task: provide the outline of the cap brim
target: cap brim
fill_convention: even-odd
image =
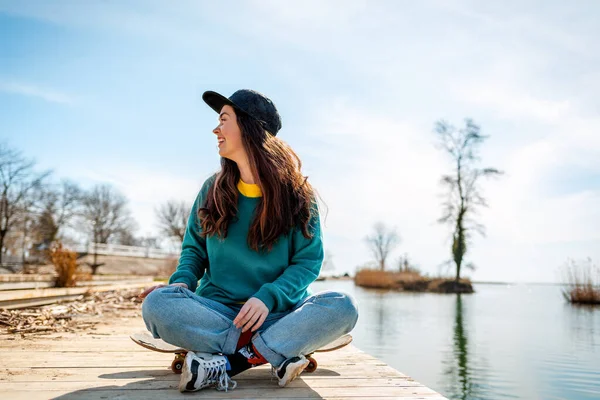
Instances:
[[[202,98],[215,112],[220,113],[223,106],[225,105],[229,105],[233,107],[237,108],[237,106],[227,98],[216,92],[212,91],[205,91],[202,96]]]

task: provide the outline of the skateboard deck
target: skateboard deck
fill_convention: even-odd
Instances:
[[[141,346],[154,351],[165,353],[186,353],[187,350],[170,344],[166,342],[161,339],[157,339],[152,336],[149,332],[141,332],[130,335],[130,338],[136,343]]]
[[[181,373],[181,370],[186,353],[187,354],[188,350],[170,344],[160,339],[156,339],[148,332],[141,332],[130,335],[131,340],[143,347],[150,350],[163,353],[171,353],[175,354],[175,359],[170,368],[176,373]],[[334,351],[346,346],[352,342],[352,337],[350,334],[346,334],[306,355],[306,357],[310,362],[305,371],[308,372],[314,372],[317,367],[317,362],[312,355],[319,352],[327,352]]]
[[[329,343],[315,350],[314,352],[327,352],[336,350],[346,346],[347,345],[351,343],[353,339],[351,335],[349,334],[345,334],[336,339]]]

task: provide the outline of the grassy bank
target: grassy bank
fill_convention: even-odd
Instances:
[[[586,263],[577,263],[570,260],[564,268],[565,279],[568,284],[568,289],[562,292],[565,298],[568,302],[575,304],[600,305],[600,268],[596,267],[589,258]]]
[[[473,293],[473,287],[469,279],[462,279],[457,283],[451,278],[433,278],[424,276],[417,272],[394,272],[371,269],[361,269],[356,273],[354,281],[357,286],[371,288],[390,289],[404,291],[446,293]]]

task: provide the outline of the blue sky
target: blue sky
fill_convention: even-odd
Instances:
[[[203,90],[214,90],[228,96],[239,88],[253,88],[274,100],[284,120],[280,136],[300,154],[305,170],[328,206],[324,240],[338,272],[351,271],[371,258],[363,239],[377,219],[397,227],[403,240],[392,259],[406,252],[425,272],[436,273],[449,254],[448,231],[435,223],[440,214],[439,177],[449,166],[447,157],[435,148],[434,122],[441,117],[459,126],[465,117],[472,117],[490,137],[482,149],[483,164],[504,169],[506,175],[483,186],[490,205],[480,216],[487,229],[487,238],[476,237],[469,257],[479,268],[470,275],[479,280],[552,282],[560,279],[559,269],[568,258],[600,260],[600,53],[597,46],[599,5],[592,1],[510,1],[499,3],[460,1],[274,1],[216,2],[200,1],[0,1],[0,138],[36,160],[40,169],[53,169],[55,178],[72,178],[86,187],[103,182],[112,183],[128,197],[142,236],[156,232],[153,208],[169,198],[192,201],[202,181],[218,168],[216,141],[212,132],[217,115],[200,100]]]

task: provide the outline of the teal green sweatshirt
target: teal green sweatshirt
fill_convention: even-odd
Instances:
[[[270,312],[279,312],[288,310],[305,297],[311,294],[308,287],[319,275],[324,255],[318,210],[316,203],[309,224],[309,231],[314,236],[310,239],[305,238],[299,227],[292,229],[288,235],[282,235],[269,252],[256,252],[248,246],[247,237],[260,197],[249,197],[240,192],[238,196],[238,215],[230,223],[227,237],[223,239],[213,235],[204,238],[200,236],[201,226],[197,213],[199,206],[203,206],[208,190],[215,179],[214,175],[205,181],[193,205],[184,237],[181,254],[176,272],[170,277],[169,284],[183,282],[198,295],[229,305],[244,303],[251,297],[259,298],[268,308]],[[255,186],[239,183],[240,190],[245,186]]]

